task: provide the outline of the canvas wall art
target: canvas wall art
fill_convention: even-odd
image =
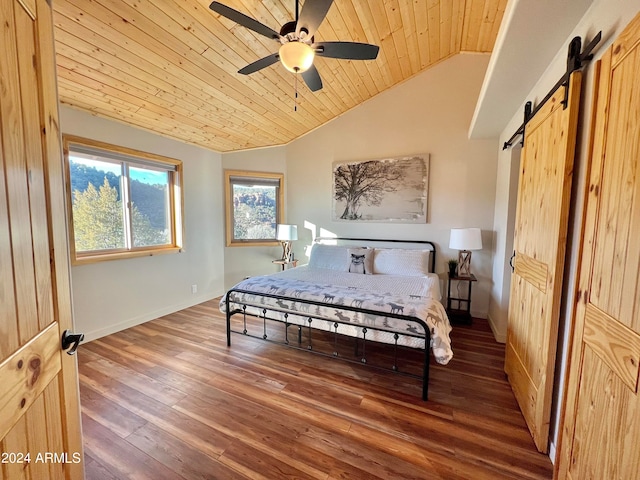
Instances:
[[[429,172],[429,154],[418,155],[354,162],[336,162],[333,166],[333,200],[332,219],[337,221],[368,222],[425,223],[427,218]]]

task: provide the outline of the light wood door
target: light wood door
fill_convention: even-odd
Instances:
[[[640,353],[640,90],[637,85],[640,74],[640,15],[638,15],[602,57],[598,82],[591,172],[588,191],[576,318],[573,337],[573,348],[567,385],[567,399],[561,436],[557,478],[578,480],[599,479],[636,480],[640,474],[640,399],[638,393]]]
[[[0,5],[0,253],[0,435],[1,475],[3,479],[36,479],[83,478],[76,358],[62,353],[61,334],[71,327],[71,315],[68,246],[66,232],[60,136],[58,121],[51,6],[44,0],[1,0]]]
[[[538,449],[542,452],[547,452],[560,304],[573,166],[577,120],[580,100],[581,72],[575,72],[570,76],[567,107],[562,104],[565,92],[563,87],[539,110],[526,126],[524,146],[522,150],[514,242],[515,255],[509,306],[505,369],[516,398]]]

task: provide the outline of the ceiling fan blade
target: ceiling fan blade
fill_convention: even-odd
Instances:
[[[242,13],[216,1],[213,1],[209,7],[212,11],[216,12],[225,17],[245,27],[269,38],[278,40],[280,37],[279,33],[258,21]]]
[[[275,63],[279,60],[279,56],[278,52],[258,60],[244,67],[237,72],[241,74],[248,75],[262,69],[267,67]]]
[[[313,64],[310,68],[301,74],[306,84],[310,90],[315,92],[322,89],[323,84],[320,76],[316,68]]]
[[[302,29],[304,29],[308,32],[306,38],[311,38],[326,16],[334,0],[306,0],[302,8],[296,27],[296,32],[299,36]]]
[[[342,59],[363,60],[369,60],[376,59],[379,51],[379,46],[370,44],[351,42],[319,42],[314,44],[313,46],[316,50],[316,55],[332,58]]]

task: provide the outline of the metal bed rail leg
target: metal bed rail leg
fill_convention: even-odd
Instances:
[[[262,311],[263,313],[263,318],[262,316],[263,322],[263,339],[265,339],[265,341],[268,337],[267,333],[266,320],[267,319],[266,315],[267,309],[265,308],[264,307]]]
[[[399,334],[395,332],[394,337],[394,363],[392,367],[392,370],[397,372],[398,370],[399,372],[398,363],[398,346]]]
[[[428,401],[428,393],[429,375],[430,355],[430,351],[428,342],[426,340],[425,356],[423,375],[422,401]]]
[[[230,347],[231,345],[231,329],[230,325],[231,317],[229,301],[229,294],[228,292],[225,299],[226,309],[226,324],[227,342],[227,346]]]
[[[362,329],[363,336],[363,340],[362,353],[361,363],[365,364],[367,363],[366,354],[366,337],[367,329],[366,327]]]
[[[285,322],[285,344],[288,345],[289,345],[288,332],[289,323],[288,322],[288,313],[286,313],[284,314]]]

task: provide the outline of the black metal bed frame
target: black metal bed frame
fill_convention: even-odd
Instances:
[[[338,358],[345,362],[368,365],[381,370],[389,371],[413,378],[422,379],[422,399],[427,400],[428,394],[430,351],[430,329],[421,318],[395,313],[385,312],[300,298],[252,291],[243,289],[232,288],[225,294],[227,346],[231,347],[231,333],[241,334],[280,344],[294,349],[308,351],[315,354],[333,358]],[[358,324],[301,312],[292,312],[288,310],[232,298],[233,293],[273,298],[277,300],[295,302],[322,307],[326,307],[403,320],[415,323],[422,327],[424,334],[400,333],[394,330]],[[421,376],[399,370],[398,365],[398,347],[417,349],[416,348],[397,344],[401,336],[424,339],[424,355],[423,372]],[[325,331],[334,334],[334,352],[330,354],[313,349],[312,333],[314,320],[330,323],[334,329]],[[367,341],[389,345],[394,348],[393,364],[390,368],[379,365],[369,364],[366,355]],[[339,237],[341,238],[319,238],[315,241],[330,240],[340,240],[366,242],[418,244],[425,244],[431,247],[430,272],[435,271],[435,245],[429,241],[364,239]],[[356,338],[355,357],[361,357],[355,360],[339,355],[337,349],[338,335]],[[269,339],[267,331],[267,320],[284,324],[285,343]],[[263,333],[260,337],[247,332],[247,315],[262,319]],[[370,330],[384,332],[393,334],[394,344],[367,339],[367,334]],[[231,317],[237,314],[243,314],[243,331],[231,330]],[[337,330],[342,324],[357,328],[363,337],[341,333]],[[289,342],[288,327],[293,325],[298,327],[298,345]],[[290,314],[305,319],[305,326],[288,322]],[[261,309],[262,315],[257,316],[247,312],[247,306]],[[308,341],[306,346],[302,346],[302,327],[308,330]],[[267,315],[268,312],[277,312],[284,315],[284,320]],[[231,308],[231,304],[239,304],[242,308]],[[362,356],[358,351],[362,339]]]

